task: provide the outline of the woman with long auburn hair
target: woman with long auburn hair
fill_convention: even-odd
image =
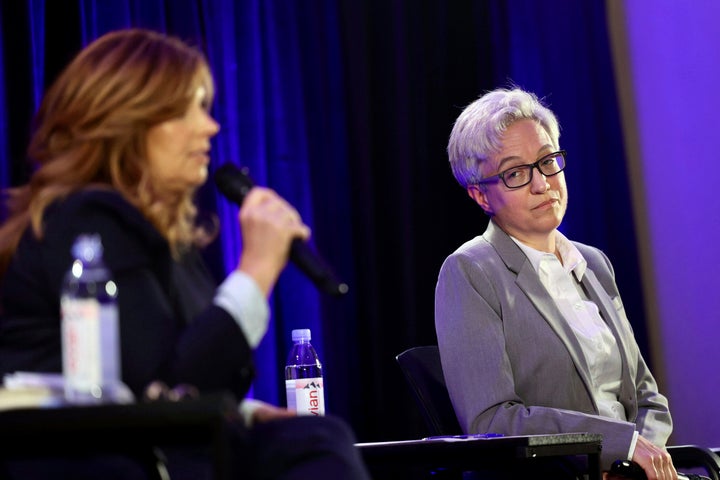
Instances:
[[[26,227],[31,223],[34,234],[39,238],[43,236],[42,217],[48,205],[81,189],[111,187],[142,212],[167,239],[175,254],[192,244],[192,226],[195,210],[192,200],[194,189],[182,184],[154,182],[146,165],[146,138],[151,127],[184,114],[193,99],[193,93],[200,87],[205,89],[203,108],[209,108],[213,92],[212,77],[202,53],[175,39],[148,32],[135,31],[108,34],[80,53],[62,73],[46,94],[36,117],[28,155],[37,167],[29,183],[9,192],[11,217],[0,229],[0,249],[5,267]],[[199,176],[196,188],[206,179]]]
[[[212,138],[220,128],[209,112],[214,88],[210,69],[201,51],[173,37],[138,28],[107,33],[90,44],[76,56],[47,91],[35,120],[27,155],[35,168],[27,184],[5,191],[8,216],[0,228],[0,376],[18,371],[58,373],[62,371],[60,296],[62,279],[72,263],[71,248],[79,234],[99,234],[103,245],[103,258],[117,285],[122,380],[138,399],[164,386],[188,385],[201,394],[219,391],[231,392],[240,400],[248,393],[254,374],[252,354],[266,332],[269,319],[268,296],[287,261],[290,244],[294,238],[309,239],[310,231],[294,208],[270,189],[255,187],[247,194],[238,216],[244,244],[235,270],[217,287],[197,251],[208,239],[197,232],[194,194],[207,178]],[[314,478],[368,479],[349,428],[336,417],[298,417],[291,411],[256,401],[242,401],[235,439],[237,447],[233,465],[246,479],[305,478],[305,472],[314,471]],[[191,459],[171,455],[169,465],[174,479],[198,468],[187,468]],[[18,478],[35,478],[36,471],[15,470]]]

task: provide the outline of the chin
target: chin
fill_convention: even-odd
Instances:
[[[199,170],[198,174],[199,180],[199,185],[201,185],[205,183],[207,179],[208,175],[208,170],[207,166],[202,166]]]
[[[205,183],[208,177],[208,167],[204,165],[199,167],[193,172],[189,171],[186,175],[184,179],[185,182],[189,187],[194,188],[199,187]]]

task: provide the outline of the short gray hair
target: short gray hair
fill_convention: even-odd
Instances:
[[[548,134],[555,149],[559,149],[559,124],[553,112],[544,105],[535,94],[516,88],[511,89],[497,89],[485,94],[466,107],[457,119],[452,130],[447,149],[452,172],[459,184],[465,188],[478,182],[482,177],[479,167],[480,163],[487,160],[491,154],[496,153],[502,149],[501,137],[510,125],[521,119],[531,119],[541,125]]]

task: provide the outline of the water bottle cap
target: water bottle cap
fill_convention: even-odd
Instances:
[[[91,262],[97,258],[102,256],[103,249],[100,235],[96,234],[91,235],[89,234],[81,234],[76,239],[72,248],[72,253],[73,257],[87,262]]]
[[[309,341],[311,340],[311,330],[309,329],[295,329],[293,330],[292,331],[292,341],[295,342],[302,340]]]

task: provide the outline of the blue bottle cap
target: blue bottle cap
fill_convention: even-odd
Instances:
[[[103,250],[100,234],[81,234],[76,239],[72,248],[72,253],[73,257],[86,262],[91,262],[97,258],[102,256]]]
[[[291,336],[293,342],[297,342],[302,340],[307,341],[311,340],[311,329],[293,329]]]

